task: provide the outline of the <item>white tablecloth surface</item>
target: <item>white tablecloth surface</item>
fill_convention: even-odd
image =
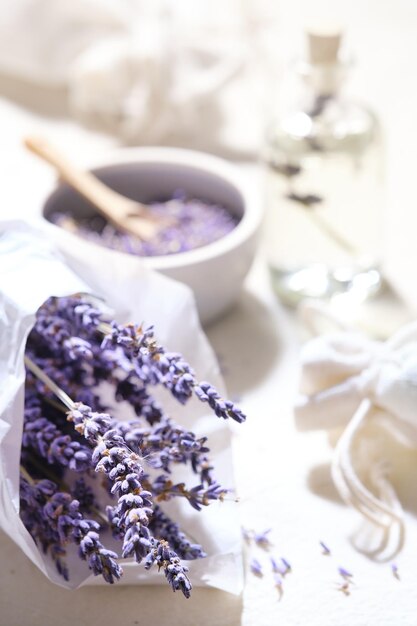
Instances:
[[[330,448],[324,433],[300,434],[295,432],[292,419],[292,405],[298,378],[298,340],[294,323],[275,301],[269,290],[263,265],[260,260],[253,270],[240,300],[235,309],[208,330],[208,335],[224,364],[230,395],[240,397],[249,417],[236,439],[235,456],[240,498],[239,512],[245,526],[259,530],[271,528],[272,556],[283,556],[291,563],[293,571],[286,577],[282,598],[273,587],[269,571],[262,580],[248,572],[243,597],[196,587],[189,602],[178,595],[174,596],[168,587],[91,587],[70,592],[52,585],[28,560],[6,535],[0,534],[1,567],[0,574],[0,626],[71,626],[75,623],[97,626],[105,623],[197,626],[268,626],[272,624],[324,626],[415,626],[417,606],[416,578],[417,524],[415,517],[416,499],[411,492],[405,505],[411,509],[406,518],[407,535],[405,548],[396,561],[402,580],[394,579],[389,564],[374,563],[354,550],[348,538],[359,522],[358,515],[342,504],[332,485],[329,472]],[[341,565],[355,574],[351,596],[345,597],[337,588],[340,578],[336,570]],[[319,544],[322,539],[332,550],[331,556],[322,556]],[[256,554],[268,571],[268,554],[259,549]],[[255,554],[249,547],[248,558]],[[417,453],[413,462],[417,468]]]

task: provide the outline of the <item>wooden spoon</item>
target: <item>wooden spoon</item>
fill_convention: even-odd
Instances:
[[[61,178],[86,199],[93,204],[99,213],[115,226],[119,230],[135,236],[143,240],[148,240],[155,236],[160,229],[167,226],[168,220],[152,215],[147,205],[130,199],[116,192],[107,186],[89,171],[80,170],[70,162],[43,138],[33,137],[27,137],[24,141],[26,147],[31,151],[55,167]]]

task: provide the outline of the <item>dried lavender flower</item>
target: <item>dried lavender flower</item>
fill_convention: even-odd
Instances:
[[[44,506],[44,513],[52,528],[56,528],[62,545],[67,540],[73,540],[79,547],[79,555],[82,559],[87,561],[88,566],[92,571],[94,575],[102,575],[106,582],[111,583],[121,578],[122,571],[116,560],[117,554],[105,548],[100,541],[98,531],[100,526],[97,522],[83,518],[79,510],[79,503],[66,493],[56,492],[49,499]]]
[[[145,569],[150,569],[155,562],[159,569],[163,568],[167,580],[174,592],[180,589],[185,597],[189,599],[192,586],[187,576],[188,568],[182,564],[178,556],[169,546],[168,542],[163,540],[153,540],[152,548],[149,553],[145,563]]]
[[[115,393],[116,399],[127,401],[133,408],[138,417],[144,417],[151,426],[161,421],[163,417],[163,413],[162,409],[159,405],[148,392],[142,381],[136,382],[132,374],[129,374],[126,378],[116,381],[116,389]]]
[[[86,470],[90,467],[91,459],[91,449],[77,441],[73,441],[69,435],[64,435],[54,424],[44,417],[40,417],[34,420],[25,420],[22,438],[22,445],[27,448],[31,448],[36,452],[50,464],[58,463],[63,466],[78,472],[82,472]]]
[[[156,341],[153,326],[145,328],[141,325],[129,324],[125,326],[114,321],[103,323],[102,317],[95,307],[74,297],[70,298],[51,299],[44,305],[46,312],[35,327],[38,336],[45,326],[48,331],[43,339],[49,341],[55,351],[59,351],[59,346],[71,339],[71,324],[75,325],[75,330],[80,334],[86,331],[92,333],[97,332],[101,333],[100,354],[118,346],[122,348],[129,361],[128,373],[136,375],[138,379],[147,384],[153,385],[160,384],[167,388],[180,403],[185,404],[194,393],[202,401],[208,403],[218,417],[231,418],[239,422],[245,421],[245,415],[233,402],[222,399],[216,390],[207,382],[198,383],[191,367],[180,354],[167,351]],[[54,326],[44,320],[57,314],[61,316],[57,325],[57,333],[53,333]],[[81,307],[82,314],[78,313]],[[88,320],[87,326],[84,319]]]
[[[263,572],[261,564],[258,559],[254,558],[252,558],[250,562],[250,569],[253,574],[259,577],[263,577]]]
[[[339,567],[338,570],[339,575],[344,578],[352,578],[353,576],[353,574],[346,569],[342,567]]]
[[[315,194],[298,194],[294,192],[290,192],[285,197],[289,199],[302,205],[307,208],[311,208],[318,204],[323,202],[323,198]]]
[[[259,546],[263,548],[268,548],[271,544],[270,540],[268,536],[272,529],[270,527],[269,529],[259,532],[255,532],[253,535],[254,542]]]
[[[223,399],[209,383],[198,382],[192,369],[180,354],[166,351],[155,339],[153,328],[107,322],[99,309],[86,299],[76,296],[65,298],[50,298],[40,309],[28,340],[25,359],[30,366],[27,373],[21,461],[23,474],[34,470],[36,487],[22,479],[21,496],[21,517],[32,536],[54,561],[59,572],[67,578],[64,542],[73,541],[79,546],[79,555],[96,575],[100,574],[110,583],[120,578],[122,571],[116,560],[117,554],[103,547],[98,534],[103,521],[121,543],[121,558],[133,557],[148,568],[154,563],[163,568],[167,580],[174,590],[181,590],[187,598],[192,588],[185,568],[180,559],[204,558],[205,554],[201,546],[191,541],[157,504],[175,497],[185,498],[194,509],[200,510],[214,500],[222,500],[227,492],[213,477],[206,438],[197,436],[168,417],[149,391],[153,385],[163,385],[183,405],[194,395],[209,405],[217,416],[243,422],[244,414],[232,403]],[[122,423],[109,414],[96,389],[104,382],[113,386],[115,400],[129,403],[137,415],[137,420]],[[105,489],[116,502],[106,507],[106,516],[97,508],[95,494],[80,472],[92,477],[101,475],[94,485]],[[194,487],[171,480],[170,475],[176,464],[188,465],[199,481]],[[42,480],[45,471],[54,473],[55,481]],[[57,482],[68,478],[70,487],[57,487]],[[66,416],[61,401],[70,409]],[[86,513],[101,520],[84,518]],[[154,468],[163,472],[155,477]],[[151,468],[145,473],[144,463]]]
[[[207,438],[198,438],[190,431],[177,424],[171,419],[165,416],[151,428],[144,426],[141,421],[117,422],[113,425],[123,436],[126,442],[132,450],[145,458],[148,464],[157,469],[162,468],[165,472],[170,473],[174,463],[190,464],[194,473],[200,473],[202,482],[212,482],[207,465],[209,448],[205,445]]]
[[[283,557],[281,557],[281,561],[285,568],[286,568],[287,572],[291,572],[292,571],[292,567],[290,563]]]
[[[184,483],[178,483],[174,484],[166,475],[159,475],[152,483],[151,488],[157,501],[168,501],[175,497],[184,497],[195,510],[200,511],[203,507],[208,505],[210,501],[217,500],[222,501],[228,491],[216,482],[211,483],[207,488],[204,484],[199,484],[189,490]]]
[[[203,402],[207,402],[217,416],[226,419],[231,418],[240,423],[246,419],[242,411],[232,402],[228,400],[223,400],[213,386],[209,383],[204,381],[196,385],[194,389],[196,395]]]
[[[349,581],[346,581],[339,585],[338,586],[338,590],[342,592],[345,596],[349,596],[351,592],[350,589],[350,585]]]
[[[400,580],[400,577],[398,567],[395,563],[392,563],[391,566],[391,571],[394,577],[398,580]]]
[[[283,577],[292,572],[292,568],[288,561],[282,557],[281,557],[278,562],[272,555],[270,558],[272,570],[275,574],[278,574]]]
[[[86,483],[85,479],[81,477],[76,480],[73,487],[72,491],[74,498],[78,501],[80,505],[80,509],[85,512],[90,512],[92,508],[96,504],[95,500],[95,496],[93,491],[91,487]]]
[[[286,565],[282,561],[278,561],[272,556],[271,555],[270,559],[272,570],[274,573],[279,575],[283,577],[290,571]]]
[[[116,526],[123,534],[122,555],[124,559],[133,555],[138,563],[147,555],[151,546],[151,538],[148,528],[149,522],[152,515],[152,494],[142,488],[141,479],[145,475],[138,456],[128,448],[123,437],[115,430],[108,430],[112,423],[110,415],[93,412],[90,407],[80,404],[76,404],[74,409],[69,411],[67,420],[73,422],[76,430],[95,446],[92,457],[96,472],[104,473],[112,483],[111,493],[118,495],[118,503],[112,515],[112,526]]]
[[[72,499],[70,494],[58,491],[57,487],[52,481],[44,480],[38,481],[31,484],[25,479],[21,477],[21,490],[22,518],[27,528],[36,541],[40,542],[45,552],[49,550],[57,566],[58,571],[67,579],[68,571],[60,558],[66,553],[62,546],[68,541],[72,541],[78,545],[80,557],[87,562],[94,575],[102,575],[106,582],[112,583],[121,577],[122,571],[116,560],[117,554],[105,548],[100,541],[98,532],[100,525],[95,521],[84,518],[80,512],[78,501]]]
[[[167,541],[169,545],[177,554],[181,559],[188,560],[203,558],[207,556],[199,544],[192,543],[180,529],[178,525],[165,514],[158,505],[156,505],[153,514],[149,527],[155,538]]]
[[[280,592],[281,590],[282,592],[283,582],[283,578],[277,573],[275,573],[273,578],[274,582],[274,586],[278,588]]]
[[[287,178],[291,178],[298,175],[301,171],[301,167],[299,165],[295,165],[288,163],[280,163],[272,159],[268,160],[268,164],[273,171],[286,177]]]

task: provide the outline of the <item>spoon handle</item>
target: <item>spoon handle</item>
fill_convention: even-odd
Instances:
[[[108,187],[90,172],[79,169],[75,166],[53,146],[47,141],[41,138],[31,136],[26,138],[24,142],[26,147],[32,152],[39,156],[53,166],[54,166],[63,180],[76,190],[86,199],[93,204],[102,215],[117,226],[120,226],[122,221],[130,214],[143,215],[140,204],[116,192]]]

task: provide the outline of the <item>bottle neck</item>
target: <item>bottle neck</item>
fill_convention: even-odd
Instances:
[[[324,64],[315,64],[303,61],[298,68],[298,73],[303,81],[313,92],[316,97],[329,98],[336,96],[340,91],[345,83],[348,71],[347,64],[339,62]]]

